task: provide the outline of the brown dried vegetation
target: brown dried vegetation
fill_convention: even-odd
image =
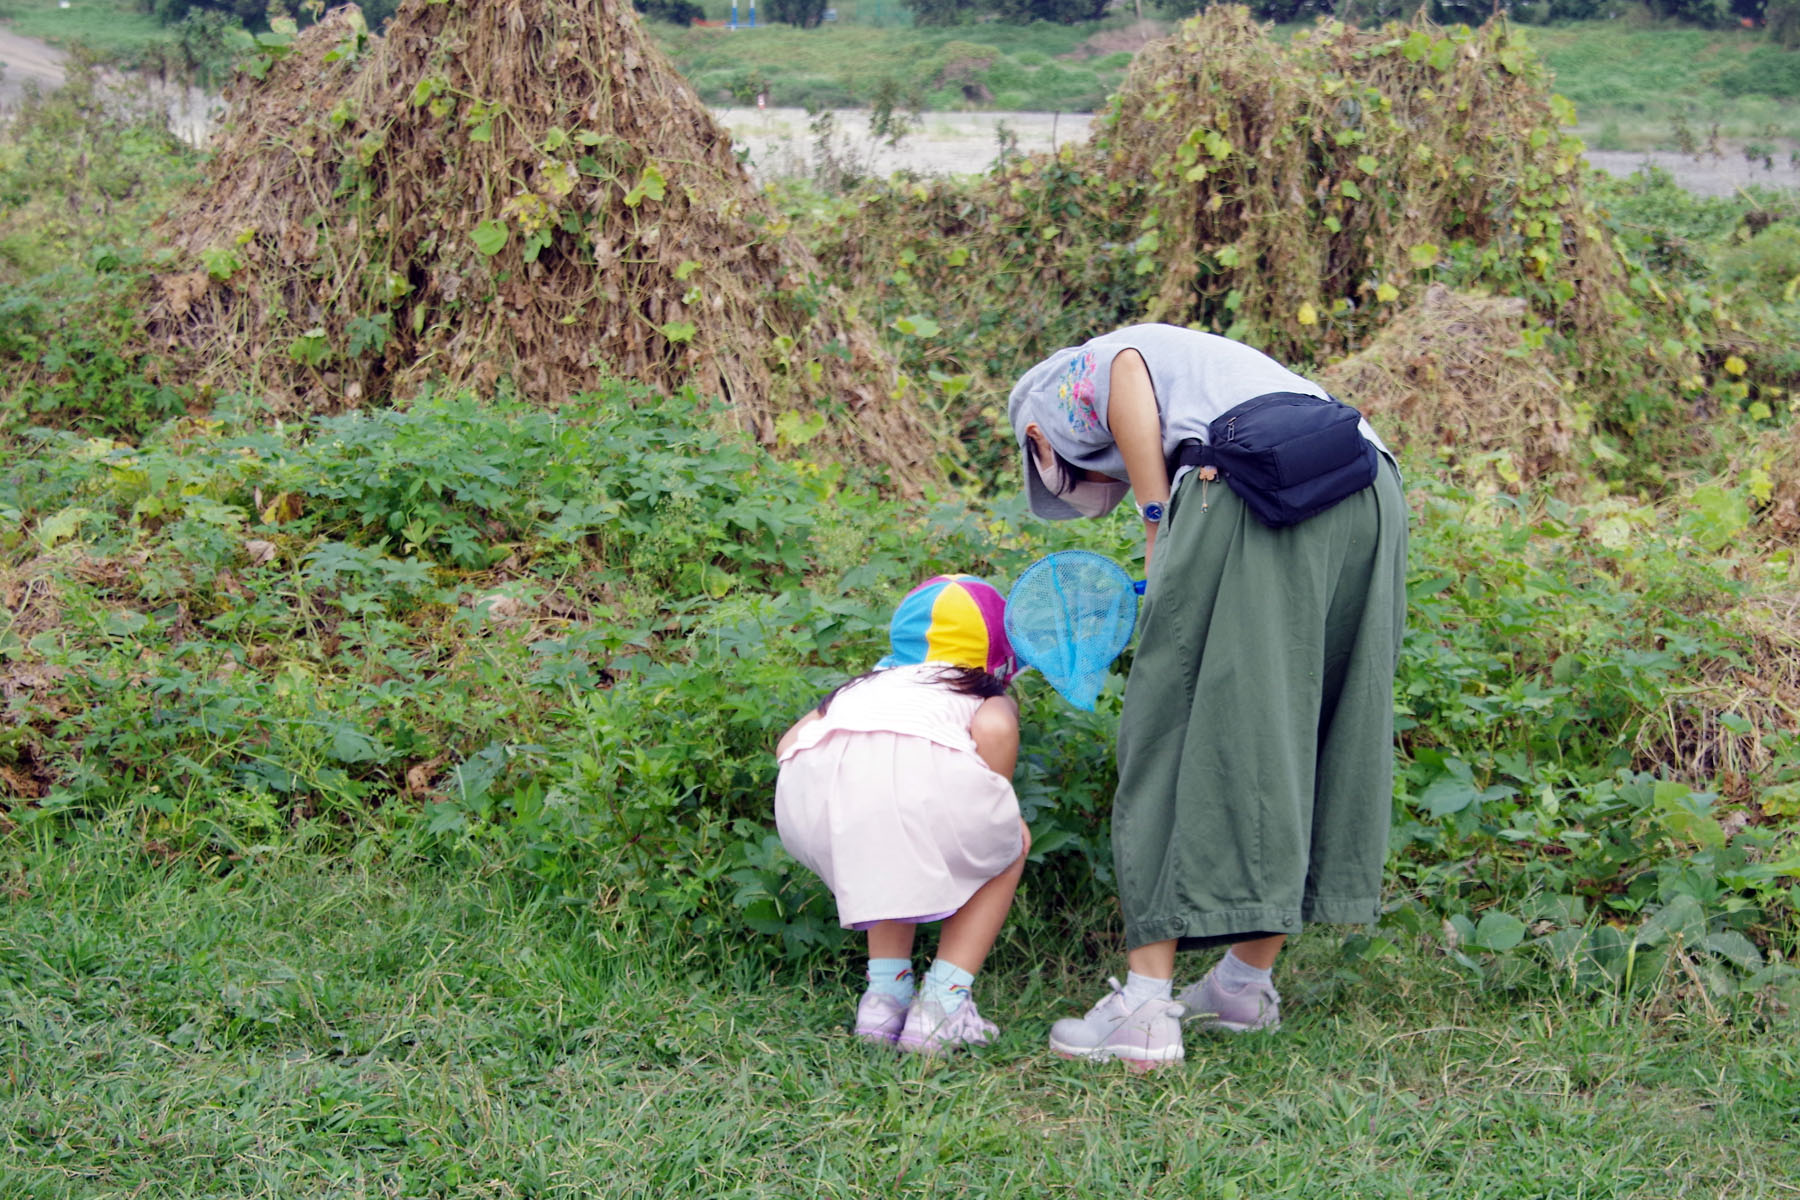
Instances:
[[[1778,748],[1770,743],[1770,731],[1800,731],[1800,594],[1779,599],[1765,598],[1737,606],[1727,615],[1732,628],[1744,638],[1738,659],[1713,658],[1702,661],[1697,679],[1666,694],[1661,714],[1646,724],[1634,750],[1646,767],[1665,767],[1702,785],[1711,780],[1731,802],[1754,800],[1771,778],[1772,768],[1793,766],[1777,760]],[[1730,715],[1743,731],[1735,730],[1720,718]]]
[[[464,4],[406,0],[382,38],[368,34],[354,5],[337,9],[295,38],[291,53],[234,86],[208,185],[168,217],[166,233],[199,267],[164,277],[152,304],[151,331],[161,348],[185,355],[202,383],[252,379],[282,410],[327,410],[400,394],[432,380],[487,389],[505,383],[549,404],[567,399],[607,371],[670,389],[685,383],[728,398],[744,426],[766,445],[778,443],[783,413],[826,416],[818,444],[845,458],[907,472],[933,457],[935,440],[897,388],[894,366],[869,329],[817,277],[816,264],[749,183],[725,132],[647,38],[624,0],[479,0]]]
[[[1553,355],[1545,349],[1526,350],[1520,341],[1527,306],[1522,299],[1460,294],[1433,284],[1415,306],[1400,315],[1360,351],[1315,373],[1318,381],[1335,395],[1352,401],[1398,444],[1435,448],[1448,466],[1472,466],[1483,473],[1494,463],[1506,483],[1566,480],[1575,464],[1574,443],[1578,420],[1558,379]]]

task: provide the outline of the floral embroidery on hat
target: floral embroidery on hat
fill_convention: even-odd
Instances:
[[[1093,350],[1083,350],[1072,358],[1056,381],[1056,396],[1071,430],[1077,433],[1090,433],[1100,428],[1100,422],[1096,406],[1096,388],[1095,381],[1097,358]]]

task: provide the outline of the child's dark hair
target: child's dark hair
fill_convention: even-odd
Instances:
[[[951,690],[960,694],[986,698],[1002,695],[1008,691],[1010,685],[1004,679],[980,668],[937,664],[938,672],[930,681],[947,684]],[[816,707],[821,716],[826,713],[832,700],[843,691],[889,668],[877,668],[843,682],[826,695]]]

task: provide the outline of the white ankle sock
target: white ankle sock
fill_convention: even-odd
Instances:
[[[1132,1011],[1151,1000],[1167,1000],[1172,998],[1172,980],[1155,978],[1128,971],[1126,983],[1122,990],[1124,1002],[1127,1010]]]
[[[1272,970],[1250,966],[1229,950],[1214,968],[1214,978],[1218,984],[1233,992],[1254,984],[1269,985],[1272,981]]]

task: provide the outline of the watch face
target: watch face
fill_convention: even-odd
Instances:
[[[1161,522],[1164,512],[1163,504],[1158,503],[1151,503],[1142,507],[1141,512],[1144,520],[1153,523]]]

